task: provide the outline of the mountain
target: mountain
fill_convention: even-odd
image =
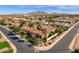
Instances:
[[[30,15],[48,15],[48,13],[47,12],[39,11],[35,11],[37,12],[33,12],[27,13]]]

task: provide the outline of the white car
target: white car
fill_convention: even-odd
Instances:
[[[26,45],[31,47],[33,44],[29,42],[24,43],[26,44]]]

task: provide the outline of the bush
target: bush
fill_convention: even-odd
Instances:
[[[25,39],[27,40],[27,41],[33,44],[34,42],[32,38],[29,37]]]
[[[33,44],[33,45],[37,45],[38,44],[38,40],[34,38],[28,37],[24,38],[29,42]]]
[[[65,28],[60,26],[59,28],[58,26],[55,32],[60,34],[65,31]]]
[[[20,29],[16,27],[12,26],[14,27],[11,27],[11,30],[16,33],[19,32]]]

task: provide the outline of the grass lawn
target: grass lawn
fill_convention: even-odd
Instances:
[[[4,42],[0,42],[0,49],[4,48],[9,47],[9,45],[5,40]]]
[[[1,53],[13,53],[13,50],[9,48],[9,49]]]

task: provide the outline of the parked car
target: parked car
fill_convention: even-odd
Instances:
[[[15,34],[9,31],[8,34],[9,35],[15,35]]]
[[[14,40],[19,40],[19,38],[17,37],[9,37],[12,38]]]
[[[23,40],[19,40],[16,42],[26,42]]]
[[[30,47],[34,45],[33,44],[29,42],[26,42],[26,45]]]

